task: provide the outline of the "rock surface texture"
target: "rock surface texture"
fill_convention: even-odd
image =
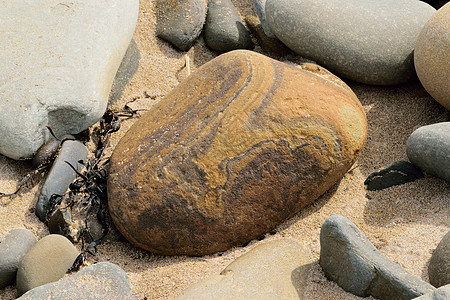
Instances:
[[[303,296],[310,268],[311,260],[307,251],[296,241],[287,239],[271,241],[257,246],[247,253],[238,258],[224,269],[220,274],[201,281],[191,286],[180,295],[176,300],[201,299],[224,299],[303,299]]]
[[[208,11],[204,31],[204,36],[207,46],[214,50],[221,52],[225,52],[238,49],[253,49],[253,43],[249,33],[242,22],[241,18],[236,8],[230,0],[209,0],[208,5]]]
[[[156,35],[161,38],[169,42],[181,50],[185,51],[190,49],[200,35],[205,21],[207,10],[207,0],[157,0],[155,5],[157,18],[156,29]]]
[[[450,284],[450,230],[443,238],[440,242],[437,247],[434,251],[430,260],[428,270],[429,279],[431,284],[436,287],[439,287]]]
[[[439,288],[432,292],[426,294],[422,296],[413,299],[416,300],[446,300],[450,299],[450,284]]]
[[[407,155],[410,161],[424,171],[428,173],[439,177],[450,182],[450,122],[443,122],[439,123],[423,126],[415,130],[407,139],[406,148]]]
[[[121,140],[113,152],[108,180],[109,209],[114,222],[127,239],[136,245],[152,252],[173,255],[177,254],[200,255],[217,252],[249,241],[267,232],[311,203],[338,181],[352,165],[364,144],[367,132],[367,125],[363,108],[350,88],[336,77],[315,65],[306,71],[250,51],[238,50],[221,55],[202,66],[137,121]]]
[[[22,295],[19,299],[23,300],[50,299],[54,300],[77,299],[94,299],[103,300],[118,299],[129,300],[136,299],[131,293],[128,277],[124,270],[114,264],[106,262],[101,262],[85,268],[73,275],[59,282],[49,283],[35,288]]]
[[[59,280],[64,276],[66,272],[72,265],[79,253],[77,250],[69,240],[61,235],[51,234],[39,240],[31,250],[24,257],[19,266],[17,274],[17,290],[19,295],[21,295],[29,290],[42,285]]]
[[[313,60],[339,75],[365,84],[386,85],[398,84],[413,78],[415,74],[413,60],[414,45],[422,28],[435,11],[433,7],[420,1],[401,0],[397,1],[385,0],[266,0],[266,18],[272,32],[285,44],[300,55]]]
[[[58,137],[68,133],[78,133],[98,121],[105,111],[113,79],[130,42],[137,20],[139,0],[126,1],[116,0],[95,1],[81,0],[64,1],[56,0],[31,1],[19,0],[14,2],[3,0],[0,3],[0,58],[0,153],[14,159],[31,157],[36,150],[51,137],[45,125],[50,125]]]
[[[420,34],[415,44],[414,59],[415,68],[418,76],[422,84],[429,94],[437,101],[450,111],[450,1],[437,11],[425,25]]]
[[[0,289],[5,287],[15,282],[17,273],[18,267],[23,258],[26,254],[34,245],[37,241],[33,234],[29,230],[23,229],[14,229],[8,233],[0,244]]]
[[[337,214],[328,218],[322,226],[320,234],[320,242],[321,246],[320,255],[320,264],[327,278],[335,282],[345,290],[357,296],[366,297],[370,295],[378,299],[384,299],[388,300],[395,299],[411,299],[436,290],[433,286],[423,281],[419,278],[407,272],[397,264],[384,257],[354,224],[346,218]]]

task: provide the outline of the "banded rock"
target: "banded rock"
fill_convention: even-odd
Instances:
[[[112,218],[118,228],[130,242],[149,251],[169,255],[202,255],[224,250],[249,241],[267,232],[311,203],[338,181],[353,164],[366,139],[367,125],[363,108],[352,90],[335,76],[316,65],[304,64],[303,69],[277,61],[251,51],[237,50],[217,57],[204,65],[179,85],[134,124],[121,140],[112,154],[108,184],[109,206]]]

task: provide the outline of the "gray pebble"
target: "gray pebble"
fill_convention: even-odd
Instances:
[[[29,230],[23,229],[13,229],[8,233],[0,244],[0,289],[5,287],[15,282],[17,270],[19,265],[23,258],[26,254],[35,244],[37,240],[33,234]]]
[[[430,260],[428,268],[429,279],[431,284],[436,287],[439,287],[450,284],[450,230],[442,239],[434,251]]]
[[[403,269],[397,264],[384,257],[375,247],[353,223],[345,217],[339,215],[335,215],[328,218],[322,226],[320,234],[320,242],[321,246],[319,262],[327,278],[335,282],[346,291],[358,296],[365,297],[370,295],[376,298],[389,300],[394,299],[411,299],[436,290],[433,286],[412,275]]]
[[[450,299],[450,284],[441,287],[432,292],[426,294],[422,296],[413,299],[416,300],[446,300]]]

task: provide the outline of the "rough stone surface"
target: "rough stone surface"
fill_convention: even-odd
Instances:
[[[429,279],[431,284],[436,287],[439,287],[450,284],[450,230],[443,238],[440,242],[437,247],[434,251],[430,260],[428,269]]]
[[[368,84],[384,85],[399,84],[415,77],[413,58],[414,45],[421,29],[435,11],[433,7],[421,1],[400,0],[396,1],[385,0],[266,0],[266,15],[267,21],[272,31],[283,43],[302,56],[313,60],[327,68],[338,75],[360,82]]]
[[[50,299],[54,300],[77,299],[102,299],[106,300],[115,299],[122,299],[127,300],[136,299],[131,292],[127,274],[118,266],[108,262],[101,262],[85,268],[73,275],[65,279],[58,282],[50,283],[34,288],[23,295],[19,299],[23,300]]]
[[[79,253],[77,250],[69,240],[61,235],[51,234],[39,240],[31,250],[25,255],[18,268],[16,284],[18,294],[21,295],[29,290],[47,283],[53,282],[58,280],[64,276],[66,272],[72,265]]]
[[[426,294],[422,296],[413,299],[416,300],[446,300],[450,299],[450,283],[449,285],[443,286],[439,288],[432,292]]]
[[[409,160],[424,171],[428,173],[439,177],[450,182],[450,122],[443,122],[439,123],[423,126],[415,130],[408,139],[406,145],[406,150]]]
[[[15,282],[17,270],[20,263],[27,252],[33,247],[36,242],[36,238],[34,236],[29,230],[23,229],[14,229],[8,233],[0,244],[0,289],[5,287]]]
[[[123,1],[119,0],[92,1],[82,0],[62,1],[58,0],[28,1],[23,0],[13,1],[1,0],[0,5],[0,41],[0,71],[0,139],[0,153],[14,159],[29,157],[47,140],[51,138],[46,126],[51,126],[57,136],[78,133],[98,121],[105,111],[112,82],[132,37],[137,19],[139,4],[138,0]]]
[[[69,140],[64,142],[54,162],[42,188],[36,206],[35,212],[41,221],[46,222],[48,213],[50,208],[49,200],[53,194],[63,195],[77,175],[65,161],[67,161],[79,171],[82,169],[82,165],[77,162],[80,160],[86,161],[87,154],[88,152],[86,147],[81,142],[73,140]]]
[[[256,299],[304,299],[303,295],[305,289],[311,263],[308,252],[297,242],[293,240],[285,239],[281,240],[271,241],[257,246],[249,252],[241,256],[225,268],[220,274],[201,281],[187,288],[176,300],[199,299]]]
[[[253,49],[253,43],[249,33],[242,22],[237,10],[231,1],[232,0],[209,0],[208,5],[208,11],[204,31],[204,37],[207,46],[214,50],[221,52],[225,52],[238,49]]]
[[[265,10],[266,0],[253,0],[254,6],[257,14],[262,26],[264,32],[268,37],[272,38],[276,38],[276,37],[270,29],[269,25],[267,23],[266,19],[266,15]]]
[[[278,39],[276,38],[272,38],[266,35],[261,24],[259,20],[256,16],[250,16],[246,16],[245,21],[249,29],[252,34],[258,41],[260,45],[262,50],[267,54],[273,56],[278,57],[293,53],[293,52]]]
[[[365,297],[370,295],[378,299],[411,299],[435,290],[433,286],[423,281],[419,278],[407,272],[397,264],[384,257],[354,224],[346,218],[337,214],[328,218],[322,226],[320,234],[320,242],[321,246],[319,262],[327,278],[335,282],[346,291],[358,296]]]
[[[405,161],[398,161],[379,171],[375,171],[368,176],[364,183],[368,190],[381,190],[392,186],[404,184],[424,177],[423,172],[418,168],[409,162]]]
[[[315,65],[292,66],[247,50],[238,50],[221,55],[202,66],[137,121],[117,145],[111,158],[108,186],[109,208],[114,222],[127,239],[138,246],[156,253],[198,255],[217,252],[249,241],[267,232],[312,202],[340,179],[352,165],[364,144],[367,132],[367,125],[363,108],[350,88],[335,76]]]
[[[161,38],[171,43],[179,49],[183,51],[189,50],[193,45],[201,33],[205,21],[207,10],[207,0],[157,0],[155,5],[157,18],[156,29],[156,35]]]
[[[450,3],[447,3],[435,13],[423,28],[418,37],[415,45],[414,58],[415,68],[418,76],[422,84],[429,94],[437,101],[450,111]]]

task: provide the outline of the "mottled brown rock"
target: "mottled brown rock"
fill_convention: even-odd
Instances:
[[[179,85],[134,124],[117,146],[112,156],[108,186],[110,210],[114,222],[127,239],[136,245],[152,252],[170,255],[202,255],[224,250],[249,241],[269,231],[316,199],[340,179],[353,164],[365,141],[367,130],[365,115],[357,97],[343,82],[316,65],[306,64],[302,69],[282,63],[251,51],[239,50],[224,54],[205,64]]]

